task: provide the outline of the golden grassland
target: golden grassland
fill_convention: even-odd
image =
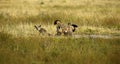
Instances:
[[[69,0],[59,0],[55,1],[51,0],[45,0],[41,1],[33,0],[22,0],[18,1],[14,0],[7,1],[2,0],[1,2],[0,0],[0,15],[1,21],[0,19],[1,25],[2,27],[6,27],[4,29],[5,31],[15,35],[16,34],[18,34],[23,32],[25,36],[26,32],[29,36],[31,33],[35,33],[36,32],[33,32],[32,24],[33,26],[36,24],[41,24],[46,27],[51,26],[51,28],[46,28],[50,33],[54,33],[55,29],[54,31],[53,21],[56,19],[60,19],[62,22],[68,24],[66,23],[71,22],[79,25],[79,28],[78,28],[76,33],[79,34],[89,34],[87,33],[94,34],[106,34],[119,35],[120,33],[120,18],[119,0],[73,0],[75,1]],[[16,29],[14,28],[11,27],[16,27]],[[15,30],[17,29],[18,31]],[[11,24],[13,25],[10,25]],[[43,25],[44,24],[46,25]],[[17,25],[19,26],[16,26]],[[10,32],[11,31],[13,32]],[[53,32],[50,32],[51,31]],[[15,31],[15,34],[14,33]]]
[[[120,38],[88,38],[83,37],[79,38],[60,36],[43,36],[43,37],[39,35],[39,32],[35,30],[34,25],[40,25],[40,24],[50,33],[54,35],[55,35],[56,28],[53,24],[54,20],[58,19],[67,24],[69,22],[76,24],[79,26],[74,34],[77,35],[83,35],[83,34],[87,35],[87,34],[91,35],[95,34],[96,35],[107,35],[120,36],[120,1],[118,0],[0,0],[0,64],[52,64],[120,64],[120,57],[119,59],[120,53]]]
[[[120,61],[119,55],[120,57],[120,39],[113,39],[95,38],[97,39],[91,38],[76,38],[62,37],[58,38],[54,37],[48,37],[50,38],[36,36],[32,37],[15,37],[11,38],[12,36],[12,35],[1,32],[0,35],[0,63],[3,64],[22,64],[20,63],[27,64],[102,64],[118,64],[120,63],[119,59]]]

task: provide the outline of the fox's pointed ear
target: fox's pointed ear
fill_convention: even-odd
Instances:
[[[40,27],[41,27],[41,25],[37,26]]]
[[[78,26],[76,24],[72,24],[73,27],[77,28]]]
[[[38,30],[38,27],[35,25],[34,27]]]
[[[55,20],[54,23],[55,26],[58,22],[62,22],[59,20]]]

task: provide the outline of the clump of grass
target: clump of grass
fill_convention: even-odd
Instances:
[[[120,25],[119,19],[120,20],[118,17],[113,17],[115,16],[111,17],[107,17],[103,19],[102,24],[104,26],[106,26],[110,28],[112,27],[115,28],[120,29],[119,27]]]
[[[12,35],[8,34],[3,31],[0,31],[0,41],[2,42],[7,41],[7,39],[11,38]]]
[[[42,5],[45,3],[43,2],[39,3]]]

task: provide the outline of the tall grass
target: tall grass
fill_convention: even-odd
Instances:
[[[16,37],[11,38],[12,36],[8,34],[2,33],[0,33],[0,52],[0,63],[3,64],[8,64],[6,63],[15,64],[22,64],[20,63],[27,64],[102,64],[119,64],[120,62],[119,63],[120,57],[119,59],[120,54],[119,50],[120,50],[119,44],[120,40],[118,39],[104,39],[96,38],[98,39],[84,38],[71,38],[63,37],[59,38],[47,37],[37,37],[35,36],[26,38],[22,37]],[[5,39],[5,40],[3,39],[4,37]]]
[[[76,14],[72,14],[72,17],[70,12],[70,14],[63,12],[49,13],[50,12],[46,13],[40,14],[36,16],[19,17],[17,18],[10,16],[4,16],[2,13],[0,17],[1,17],[1,22],[0,27],[1,25],[1,32],[2,30],[8,32],[10,34],[17,35],[26,36],[30,36],[38,32],[34,29],[34,25],[42,25],[42,27],[43,27],[50,33],[55,34],[56,30],[55,31],[55,26],[53,24],[54,20],[59,19],[64,23],[67,24],[69,22],[71,22],[78,25],[79,27],[75,33],[76,34],[105,34],[118,35],[120,34],[119,29],[120,29],[119,26],[120,26],[119,19],[118,17],[113,17],[115,16],[110,17],[106,17],[102,18],[99,16],[97,18],[94,16],[90,17],[92,16],[85,16],[87,17],[83,16],[82,18],[78,18],[78,17],[74,15]],[[98,20],[99,19],[101,20]]]
[[[34,29],[34,25],[42,25],[42,27],[46,29],[48,33],[55,35],[56,32],[56,28],[53,24],[54,20],[58,19],[62,21],[62,22],[66,24],[69,22],[76,24],[79,26],[74,34],[78,34],[76,35],[83,34],[95,34],[116,35],[120,36],[120,5],[119,0],[55,0],[57,1],[49,0],[1,0],[0,3],[0,64],[22,64],[20,63],[27,64],[120,64],[119,60],[120,60],[119,55],[120,57],[120,39],[118,38],[112,38],[108,39],[100,38],[85,38],[81,37],[81,38],[68,37],[60,36],[56,37],[52,36],[48,37],[49,36],[40,36],[38,31]]]

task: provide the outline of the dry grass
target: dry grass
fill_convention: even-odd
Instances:
[[[99,38],[95,39],[87,38],[68,38],[64,37],[60,38],[47,37],[42,37],[34,36],[26,38],[27,37],[12,37],[12,35],[4,33],[5,32],[0,32],[0,63],[3,64],[22,64],[20,63],[27,64],[72,64],[102,64],[119,64],[120,62],[119,63],[120,57],[119,59],[120,54],[119,49],[120,51],[120,43],[119,45],[120,39],[103,39]]]
[[[73,23],[77,24],[79,27],[75,33],[73,34],[82,35],[80,34],[85,34],[114,35],[120,36],[120,1],[118,0],[53,0],[4,0],[0,0],[0,64],[22,64],[20,63],[27,64],[120,64],[119,60],[120,60],[119,55],[120,57],[120,43],[119,45],[120,39],[118,38],[105,39],[103,38],[82,38],[66,37],[62,36],[58,37],[50,37],[46,36],[44,37],[40,37],[39,33],[36,29],[35,31],[34,25],[39,25],[41,24],[43,28],[47,29],[48,32],[54,35],[56,30],[54,24],[53,26],[53,21],[57,19],[59,19],[64,23],[72,22]]]
[[[66,23],[71,22],[79,25],[78,31],[77,34],[85,33],[86,31],[92,34],[115,34],[119,35],[120,34],[119,29],[120,31],[120,21],[119,16],[120,18],[119,5],[119,1],[117,0],[114,1],[114,0],[109,1],[109,0],[89,0],[77,0],[73,1],[69,0],[70,1],[64,0],[56,0],[58,1],[46,0],[40,1],[34,0],[36,1],[31,0],[25,1],[26,0],[18,1],[14,1],[10,0],[12,1],[1,1],[0,8],[0,16],[1,20],[0,20],[2,27],[6,27],[4,28],[6,32],[15,34],[20,35],[21,32],[23,36],[24,35],[31,34],[35,33],[35,32],[32,26],[33,26],[36,24],[45,24],[44,27],[48,27],[49,24],[49,28],[46,28],[49,32],[54,34],[55,32],[54,26],[52,26],[55,19],[59,19],[64,23]],[[91,30],[92,30],[92,33],[88,31]],[[16,25],[16,28],[11,28],[14,27],[15,27]],[[17,29],[18,31],[15,30]],[[22,30],[23,32],[20,31]],[[12,23],[12,27],[11,25]],[[26,28],[23,28],[24,27]],[[51,30],[52,29],[54,30]]]

